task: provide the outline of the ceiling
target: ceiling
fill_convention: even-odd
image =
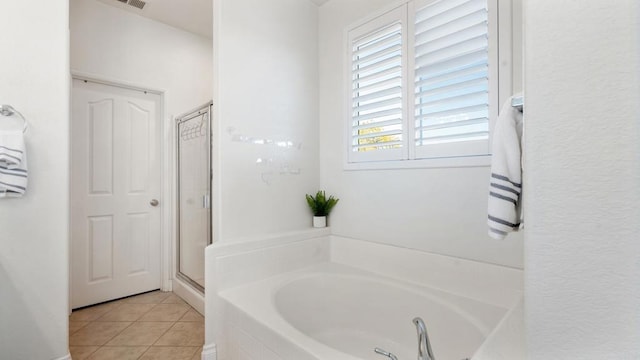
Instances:
[[[212,3],[214,0],[145,0],[146,4],[142,10],[132,6],[122,3],[121,0],[98,0],[104,3],[169,25],[178,28],[206,37],[212,38],[212,18],[213,14]],[[330,0],[310,0],[319,6]],[[302,1],[310,1],[308,0],[299,0]]]

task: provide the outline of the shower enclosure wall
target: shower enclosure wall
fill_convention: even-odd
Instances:
[[[204,261],[205,247],[212,243],[211,228],[211,128],[211,117],[212,103],[208,103],[176,119],[177,153],[177,277],[204,293]]]

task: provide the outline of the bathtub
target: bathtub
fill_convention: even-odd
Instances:
[[[508,308],[472,299],[420,284],[399,280],[341,264],[324,262],[300,270],[288,272],[225,290],[219,294],[229,307],[241,315],[225,327],[236,334],[231,337],[228,359],[238,360],[251,359],[272,359],[369,360],[386,358],[373,352],[374,348],[379,347],[396,355],[399,360],[416,359],[418,346],[416,331],[411,319],[419,315],[426,323],[436,360],[458,360],[471,358],[507,312]]]
[[[274,235],[268,237],[210,245],[206,250],[205,346],[201,355],[204,360],[387,360],[373,351],[376,346],[395,354],[399,360],[416,360],[418,347],[416,330],[412,322],[413,317],[420,317],[426,322],[436,360],[525,360],[523,313],[523,270],[421,251],[332,235],[329,228]]]

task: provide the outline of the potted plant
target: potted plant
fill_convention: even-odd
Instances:
[[[339,199],[330,196],[327,198],[324,191],[320,190],[316,193],[315,197],[311,195],[307,194],[306,197],[307,202],[314,216],[313,219],[313,227],[319,228],[326,227],[326,218],[329,214],[334,206],[338,203]]]

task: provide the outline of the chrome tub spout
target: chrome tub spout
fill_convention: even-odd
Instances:
[[[417,317],[412,320],[416,327],[418,336],[418,360],[435,360],[432,350],[426,326],[424,322],[420,317]]]

